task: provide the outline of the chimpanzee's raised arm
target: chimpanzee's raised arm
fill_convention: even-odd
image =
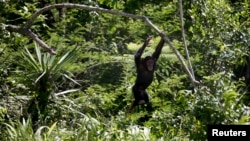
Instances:
[[[146,47],[149,43],[149,42],[153,37],[154,36],[149,36],[145,41],[143,45],[141,45],[143,46],[139,48],[134,57],[136,65],[136,66],[140,65],[141,57],[142,54]]]
[[[162,37],[156,48],[154,53],[153,53],[152,57],[155,58],[155,62],[159,57],[164,44],[164,40]]]

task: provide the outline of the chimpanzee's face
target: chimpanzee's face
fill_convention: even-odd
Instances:
[[[148,70],[149,71],[153,71],[154,67],[154,65],[155,61],[152,59],[150,59],[146,61],[146,66]]]

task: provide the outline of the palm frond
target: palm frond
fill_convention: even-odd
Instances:
[[[68,52],[64,55],[61,57],[59,61],[54,61],[50,69],[50,71],[57,72],[61,70],[65,65],[71,61],[72,61],[73,58],[75,58],[76,54],[75,55],[76,49],[76,48]]]
[[[79,89],[72,89],[68,90],[54,94],[57,96],[63,95],[66,94],[76,92],[81,90]]]
[[[37,72],[41,71],[40,70],[39,64],[37,62],[26,47],[25,46],[25,51],[27,52],[23,52],[22,55],[24,58],[24,60],[28,61],[27,62],[32,68],[33,69]]]
[[[35,47],[36,55],[40,65],[42,64],[42,55],[39,47],[37,43],[35,41]]]
[[[44,71],[35,81],[36,84],[47,72],[48,71]]]
[[[80,84],[73,79],[69,76],[65,74],[62,76],[64,76],[71,81],[76,84],[80,86],[82,85]]]

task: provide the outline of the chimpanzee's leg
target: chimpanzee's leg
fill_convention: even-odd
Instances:
[[[145,101],[145,103],[148,103],[149,102],[149,98],[148,94],[146,90],[143,90],[143,98]]]
[[[132,103],[128,111],[128,112],[132,111],[133,108],[139,105],[140,105],[144,104],[149,103],[149,98],[147,93],[146,90],[142,89],[142,88],[135,85],[134,85],[132,89],[134,96],[135,99]]]
[[[135,100],[132,102],[127,112],[131,112],[135,106],[136,107],[138,105],[141,98],[140,97],[140,93],[139,89],[135,84],[132,89],[132,90],[134,97]]]
[[[145,104],[149,102],[148,94],[147,94],[146,90],[142,89],[138,90],[140,91],[139,103],[138,104],[140,105]]]
[[[151,102],[149,100],[149,96],[146,90],[145,89],[143,96],[144,94],[144,98],[146,106],[147,111],[150,112],[153,110]]]

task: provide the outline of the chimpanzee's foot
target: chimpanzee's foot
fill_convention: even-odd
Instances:
[[[144,101],[146,100],[140,100],[138,103],[139,105],[147,103]]]

